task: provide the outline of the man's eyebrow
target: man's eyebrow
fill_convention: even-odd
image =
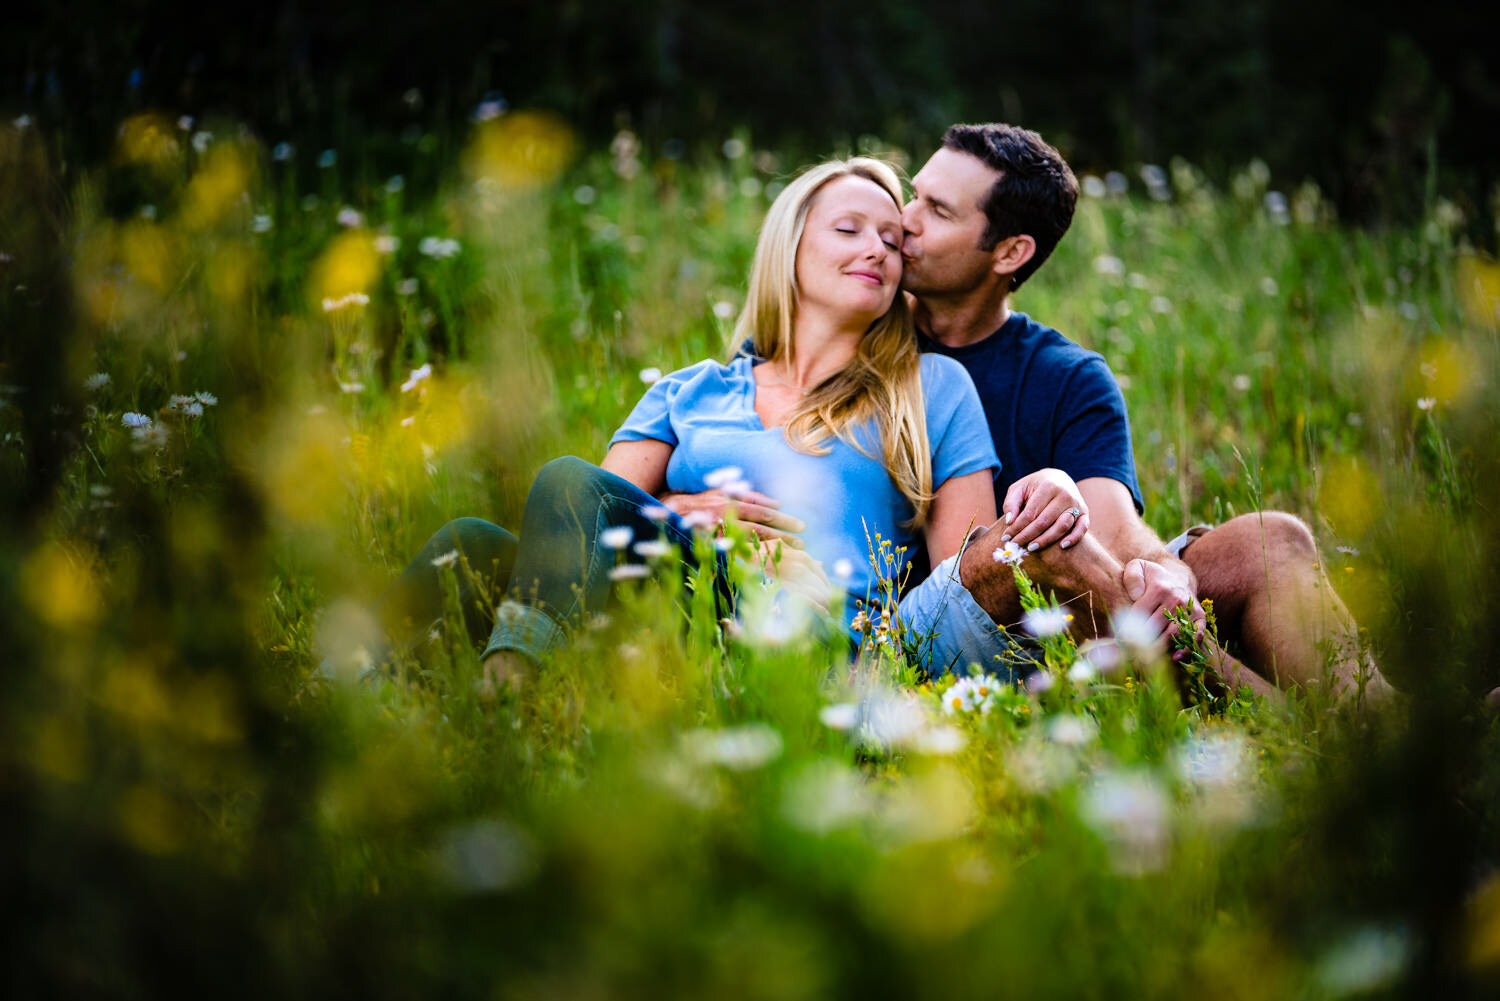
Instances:
[[[942,199],[914,189],[917,197],[926,201],[935,207],[951,213],[955,212],[954,206]]]

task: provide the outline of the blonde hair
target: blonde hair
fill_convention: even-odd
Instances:
[[[862,453],[875,459],[867,443],[857,440],[854,429],[872,418],[879,432],[882,462],[898,489],[912,505],[914,513],[906,527],[917,528],[925,523],[932,499],[932,474],[914,326],[904,295],[898,290],[890,309],[868,328],[850,362],[817,386],[790,411],[783,430],[790,447],[807,454],[826,455],[828,436],[837,436]],[[767,361],[793,361],[792,329],[797,305],[796,254],[810,208],[817,194],[831,181],[850,175],[874,182],[901,208],[901,184],[892,167],[877,159],[858,157],[822,163],[802,173],[782,191],[769,210],[760,232],[751,268],[747,300],[733,332],[735,346],[751,340],[757,355]]]

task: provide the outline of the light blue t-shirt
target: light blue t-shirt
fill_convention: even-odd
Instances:
[[[751,488],[778,500],[782,511],[806,522],[806,551],[850,593],[845,616],[853,618],[858,600],[878,597],[878,576],[871,559],[877,536],[903,551],[890,571],[882,567],[879,576],[899,581],[918,535],[901,524],[912,516],[911,506],[895,485],[880,459],[867,456],[839,437],[825,439],[828,454],[809,456],[789,446],[782,427],[767,429],[755,411],[754,359],[742,355],[725,364],[710,359],[670,374],[651,387],[610,442],[653,439],[675,446],[666,473],[667,490],[692,494],[710,489],[708,475],[727,467],[739,468]],[[921,357],[920,370],[932,463],[933,490],[952,477],[999,467],[982,407],[969,375],[957,361],[930,353]],[[872,423],[854,430],[875,457],[881,454]],[[850,569],[848,577],[837,579],[840,569]]]

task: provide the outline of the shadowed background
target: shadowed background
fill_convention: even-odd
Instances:
[[[211,5],[88,2],[29,6],[0,39],[0,109],[70,124],[70,151],[86,162],[104,154],[114,125],[140,107],[169,106],[191,114],[228,114],[250,123],[266,141],[312,137],[329,146],[381,134],[393,138],[415,123],[455,128],[486,95],[519,107],[550,107],[597,140],[627,125],[653,146],[747,127],[761,145],[819,150],[864,133],[922,150],[953,120],[1005,120],[1048,135],[1078,169],[1182,156],[1217,175],[1258,156],[1278,174],[1316,180],[1349,219],[1412,218],[1436,185],[1469,209],[1485,207],[1500,168],[1500,59],[1494,11],[1483,4],[1258,0],[1231,4],[1154,0],[1074,6],[1031,0],[1002,4],[968,0],[935,6],[900,0],[840,0],[793,6],[768,0],[729,4],[653,0],[624,4],[583,0],[407,3],[233,2]],[[1476,230],[1475,238],[1493,247],[1494,232]]]

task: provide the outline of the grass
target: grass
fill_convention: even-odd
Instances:
[[[17,333],[6,354],[4,587],[14,660],[0,785],[14,832],[15,901],[30,919],[7,964],[15,994],[151,995],[185,983],[260,994],[473,995],[1198,997],[1480,996],[1500,975],[1496,728],[1480,701],[1494,683],[1496,329],[1500,269],[1459,244],[1442,203],[1424,227],[1366,232],[1341,228],[1313,189],[1290,191],[1284,215],[1255,164],[1222,189],[1178,163],[1165,201],[1135,192],[1084,198],[1070,235],[1016,305],[1103,353],[1126,387],[1148,520],[1161,535],[1262,507],[1295,511],[1317,529],[1322,559],[1403,698],[1386,712],[1357,714],[1308,689],[1286,704],[1184,698],[1143,653],[1127,672],[1086,679],[1066,638],[1046,643],[1047,691],[925,685],[883,653],[855,669],[839,647],[810,638],[765,645],[724,636],[711,605],[633,583],[523,695],[486,696],[456,614],[393,673],[366,685],[317,672],[319,629],[339,636],[442,522],[472,513],[515,527],[533,471],[556,454],[596,459],[644,386],[636,373],[723,354],[761,213],[798,161],[766,151],[690,163],[631,147],[581,151],[556,119],[519,111],[479,124],[467,149],[447,158],[417,143],[402,180],[364,176],[358,149],[320,170],[307,150],[282,161],[225,122],[199,143],[167,117],[124,122],[114,163],[63,179],[33,131],[5,132],[4,305]]]

